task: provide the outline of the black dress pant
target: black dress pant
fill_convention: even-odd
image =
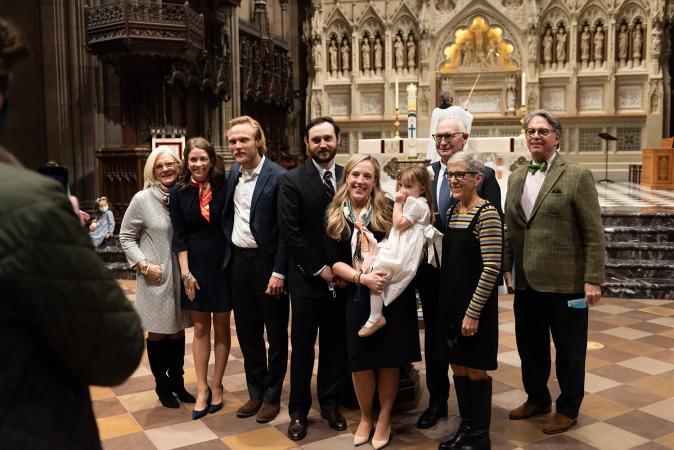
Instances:
[[[292,346],[290,376],[291,388],[289,402],[289,414],[292,420],[307,416],[312,403],[311,384],[315,356],[314,347],[318,333],[319,345],[317,384],[317,395],[321,411],[337,410],[339,406],[341,384],[347,371],[344,297],[341,292],[336,299],[329,295],[320,298],[311,298],[291,295],[292,315],[291,340]]]
[[[440,360],[434,356],[437,345],[436,341],[437,337],[438,318],[439,286],[441,279],[440,271],[423,261],[417,272],[416,282],[419,292],[423,312],[424,328],[424,345],[426,372],[426,382],[430,397],[428,406],[446,406],[449,395],[450,384],[448,374],[449,364]]]
[[[516,336],[517,345],[522,367],[522,379],[529,403],[543,407],[550,405],[551,398],[547,385],[551,369],[550,335],[551,333],[556,351],[555,368],[561,392],[556,401],[556,412],[572,418],[577,417],[584,395],[585,364],[588,329],[588,310],[570,308],[566,301],[584,296],[584,293],[572,294],[544,293],[528,288],[524,290],[516,290],[514,301]]]
[[[287,370],[289,301],[286,293],[276,298],[265,293],[270,278],[261,269],[263,265],[262,256],[259,249],[241,249],[233,246],[231,265],[233,305],[237,335],[243,355],[246,378],[250,398],[272,404],[279,404],[285,375]],[[269,344],[268,357],[265,346],[264,336],[265,327]]]

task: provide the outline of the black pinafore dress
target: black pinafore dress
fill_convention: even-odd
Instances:
[[[486,370],[495,370],[497,366],[498,338],[498,286],[495,285],[490,296],[482,309],[476,334],[472,336],[464,336],[460,334],[461,324],[479,281],[483,267],[483,263],[479,240],[474,231],[483,209],[491,203],[487,202],[478,209],[467,229],[453,229],[449,227],[450,218],[457,206],[452,207],[448,215],[444,232],[441,274],[445,282],[440,289],[439,306],[438,310],[439,320],[437,343],[439,347],[437,354],[446,362],[470,368]],[[454,349],[449,351],[447,343],[448,333],[459,337]]]

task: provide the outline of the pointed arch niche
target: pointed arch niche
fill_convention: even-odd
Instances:
[[[450,33],[450,41],[441,47],[442,56],[436,68],[438,79],[437,92],[448,91],[453,92],[454,104],[461,106],[470,97],[469,109],[474,113],[488,115],[515,115],[519,96],[521,65],[522,58],[515,45],[507,36],[503,26],[490,22],[488,15],[476,13]],[[469,94],[475,84],[472,95]]]

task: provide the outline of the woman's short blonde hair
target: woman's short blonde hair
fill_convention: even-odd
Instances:
[[[162,145],[155,148],[149,155],[144,168],[144,188],[152,187],[159,184],[159,183],[154,174],[154,165],[157,158],[160,154],[166,153],[170,155],[177,165],[176,169],[178,172],[180,161],[177,151],[172,147],[166,145]]]

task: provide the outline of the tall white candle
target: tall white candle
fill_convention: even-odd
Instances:
[[[395,83],[395,102],[394,109],[400,108],[399,107],[399,81],[397,76],[396,74]]]
[[[526,104],[526,95],[525,91],[526,83],[526,75],[524,71],[522,72],[521,81],[521,105],[523,108]]]

